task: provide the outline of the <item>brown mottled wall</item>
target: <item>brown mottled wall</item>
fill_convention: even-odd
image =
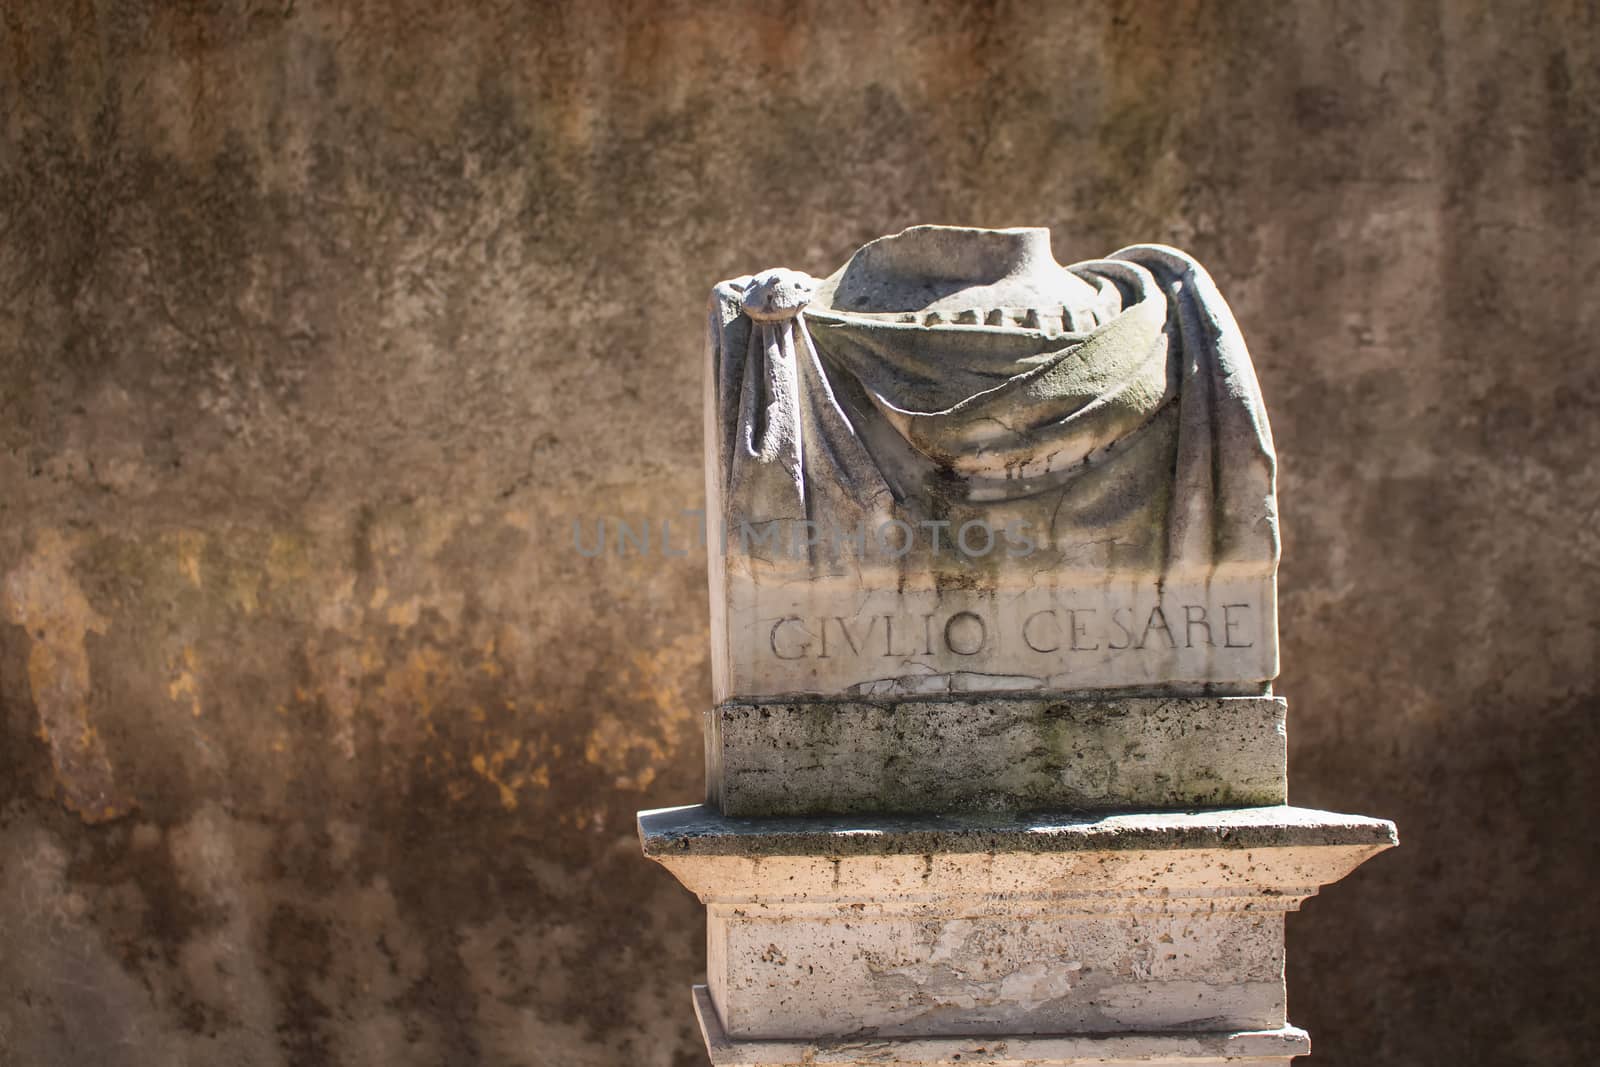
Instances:
[[[860,241],[913,223],[1048,224],[1063,257],[1088,258],[1140,239],[1180,243],[1210,265],[1251,341],[1282,455],[1284,656],[1295,802],[1396,818],[1406,844],[1316,900],[1290,926],[1291,1017],[1314,1032],[1322,1065],[1582,1063],[1597,1051],[1593,912],[1600,494],[1600,358],[1595,354],[1600,30],[1594,5],[1573,2],[596,4],[10,1],[0,14],[0,1065],[699,1065],[686,988],[702,963],[700,907],[636,850],[632,811],[700,795],[699,712],[709,698],[703,561],[582,556],[571,523],[670,516],[700,503],[700,349],[704,295],[713,280],[778,263],[826,274]]]

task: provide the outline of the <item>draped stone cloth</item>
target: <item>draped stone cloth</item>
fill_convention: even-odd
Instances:
[[[833,306],[848,266],[822,283],[784,270],[722,283],[713,292],[710,313],[709,487],[728,527],[808,522],[846,529],[898,520],[911,525],[982,521],[992,530],[1025,530],[1039,565],[1088,573],[1271,575],[1278,560],[1274,451],[1259,388],[1241,333],[1212,280],[1195,260],[1171,247],[1139,245],[1066,269],[1092,297],[1051,307],[979,307],[957,314],[909,310],[865,312]],[[982,568],[982,561],[935,552],[920,538],[915,551],[894,561],[901,570]],[[859,549],[825,539],[807,550],[814,574],[862,564],[847,558]]]

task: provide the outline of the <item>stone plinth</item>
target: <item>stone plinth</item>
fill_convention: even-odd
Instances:
[[[849,1040],[919,1040],[917,1055],[952,1055],[976,1036],[1010,1040],[1047,1035],[1144,1035],[1138,1056],[1204,1063],[1247,1033],[1269,1032],[1262,1063],[1303,1052],[1285,1033],[1283,914],[1395,840],[1394,826],[1381,820],[1280,806],[1183,813],[1059,817],[999,815],[736,819],[696,806],[643,813],[638,821],[646,855],[662,863],[706,903],[708,915],[709,1036],[725,1044],[729,1063],[799,1063],[796,1050]],[[1086,1062],[1063,1053],[1050,1063]]]
[[[707,801],[732,816],[837,814],[857,812],[1072,811],[1156,810],[1280,804],[1287,800],[1285,701],[1274,697],[1173,698],[1091,695],[1075,697],[998,697],[935,701],[805,701],[761,704],[729,703],[712,708],[706,715]]]

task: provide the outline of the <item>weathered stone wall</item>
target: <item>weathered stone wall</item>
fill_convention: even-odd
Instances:
[[[1290,922],[1291,1016],[1318,1038],[1320,1064],[1578,1063],[1596,1052],[1593,910],[1600,485],[1600,361],[1594,357],[1600,26],[1585,3],[964,3],[468,5],[287,0],[168,4],[12,0],[0,18],[0,1047],[0,1063],[21,1065],[700,1064],[686,989],[701,961],[699,906],[636,850],[632,811],[700,796],[700,712],[709,694],[703,564],[689,558],[585,558],[572,548],[572,521],[667,516],[701,501],[699,374],[705,293],[715,279],[777,263],[827,273],[862,240],[918,222],[1050,225],[1062,255],[1085,259],[1139,239],[1179,243],[1209,264],[1250,338],[1282,455],[1284,672],[1293,801],[1396,818],[1405,841]]]

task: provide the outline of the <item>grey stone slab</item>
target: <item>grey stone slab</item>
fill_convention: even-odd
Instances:
[[[1244,850],[1274,848],[1394,846],[1398,841],[1396,827],[1387,820],[1282,805],[1205,811],[1100,815],[988,814],[838,816],[802,818],[745,818],[725,816],[705,804],[640,812],[637,823],[645,854],[654,859],[676,856],[882,856],[941,853],[1055,852],[1145,850]]]
[[[1274,697],[1101,697],[1066,699],[1013,697],[938,701],[819,701],[764,704],[728,703],[709,710],[706,723],[708,800],[729,815],[768,816],[842,813],[1037,810],[1113,811],[1283,804],[1287,799],[1285,701]]]

